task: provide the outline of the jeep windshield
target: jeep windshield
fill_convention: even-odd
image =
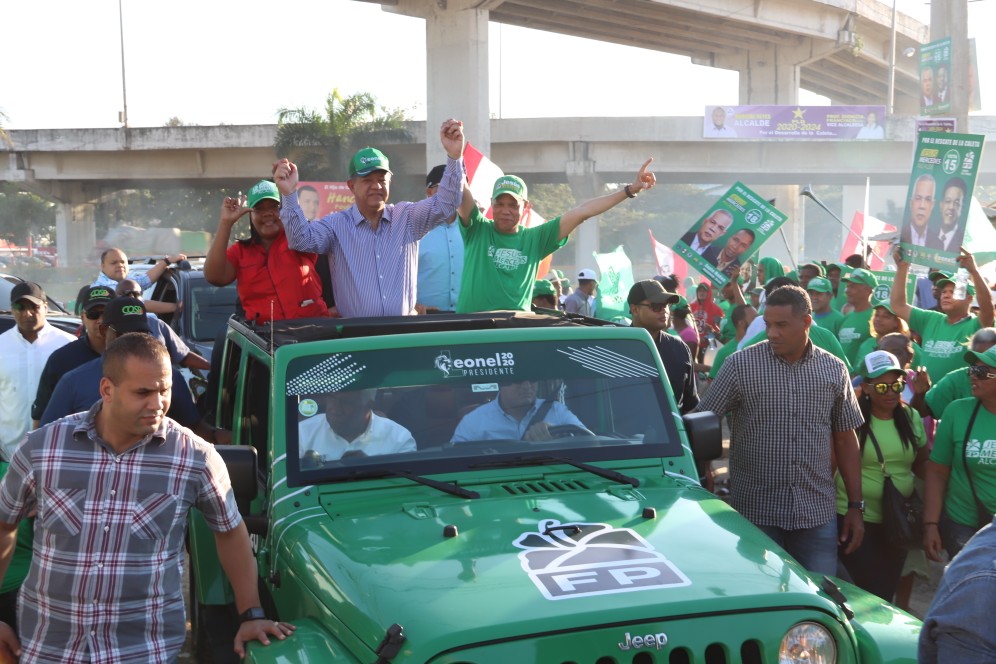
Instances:
[[[676,456],[682,453],[672,408],[651,347],[638,339],[533,340],[482,344],[449,344],[305,355],[289,362],[286,387],[288,478],[292,485],[365,478],[395,471],[426,475],[492,466],[533,465],[553,457],[585,462]]]

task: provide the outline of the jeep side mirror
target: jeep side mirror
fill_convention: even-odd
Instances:
[[[710,410],[686,414],[682,418],[696,462],[710,461],[721,457],[723,450],[723,442],[721,418]]]

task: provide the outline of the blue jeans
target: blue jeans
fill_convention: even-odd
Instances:
[[[950,561],[960,552],[965,545],[976,533],[978,529],[972,526],[967,526],[953,521],[944,513],[940,520],[940,532],[943,546],[947,553]]]
[[[791,555],[810,572],[826,575],[836,575],[837,567],[837,523],[835,518],[826,524],[806,529],[788,530],[772,526],[758,525],[760,529]]]

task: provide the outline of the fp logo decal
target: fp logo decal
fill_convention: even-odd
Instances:
[[[575,523],[563,524],[555,520],[543,520],[538,525],[538,532],[525,532],[512,543],[522,550],[518,555],[522,567],[542,594],[549,600],[554,600],[691,585],[691,581],[648,542],[628,528],[614,528],[607,524],[593,523]]]

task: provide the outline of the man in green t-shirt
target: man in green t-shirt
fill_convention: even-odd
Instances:
[[[983,327],[991,327],[994,323],[994,315],[992,295],[971,254],[963,249],[958,261],[969,273],[973,284],[967,287],[968,296],[963,300],[954,298],[955,282],[951,279],[941,278],[935,283],[940,289],[941,312],[925,310],[908,305],[905,285],[910,264],[903,260],[898,250],[894,252],[897,269],[894,279],[890,300],[894,313],[907,321],[911,330],[921,336],[922,362],[927,369],[931,382],[938,382],[949,373],[963,366],[962,355],[970,336]],[[972,297],[977,294],[980,307],[977,318],[969,313]]]
[[[750,323],[758,316],[757,310],[749,304],[741,304],[734,306],[729,317],[735,330],[735,337],[720,348],[715,355],[708,377],[713,380],[718,374],[720,368],[728,356],[737,351],[738,342],[742,340]]]
[[[851,366],[857,366],[860,360],[859,351],[862,344],[865,340],[871,337],[870,321],[874,311],[871,305],[872,294],[878,285],[876,277],[869,271],[863,268],[857,268],[844,278],[847,303],[853,308],[850,313],[846,314],[840,323],[838,338]]]
[[[638,193],[655,185],[656,178],[649,168],[653,159],[649,158],[641,167],[633,183],[611,193],[586,201],[558,217],[538,226],[526,228],[521,223],[529,208],[526,183],[515,175],[504,175],[494,183],[492,202],[493,221],[487,219],[475,206],[468,215],[459,214],[465,247],[464,268],[456,311],[460,313],[500,310],[529,310],[536,273],[541,261],[565,243],[570,233],[587,219],[605,212],[628,198],[634,198]]]
[[[827,278],[817,276],[809,279],[806,289],[813,306],[813,322],[821,327],[830,331],[835,335],[839,335],[840,326],[844,318],[843,314],[831,308],[831,301],[833,297],[833,285]],[[801,274],[807,265],[799,269]]]
[[[951,372],[930,387],[925,396],[926,405],[935,419],[941,419],[947,406],[953,401],[971,397],[971,385],[968,373],[968,367],[966,366]],[[996,327],[987,327],[979,330],[972,336],[970,349],[976,353],[983,353],[996,344]]]

